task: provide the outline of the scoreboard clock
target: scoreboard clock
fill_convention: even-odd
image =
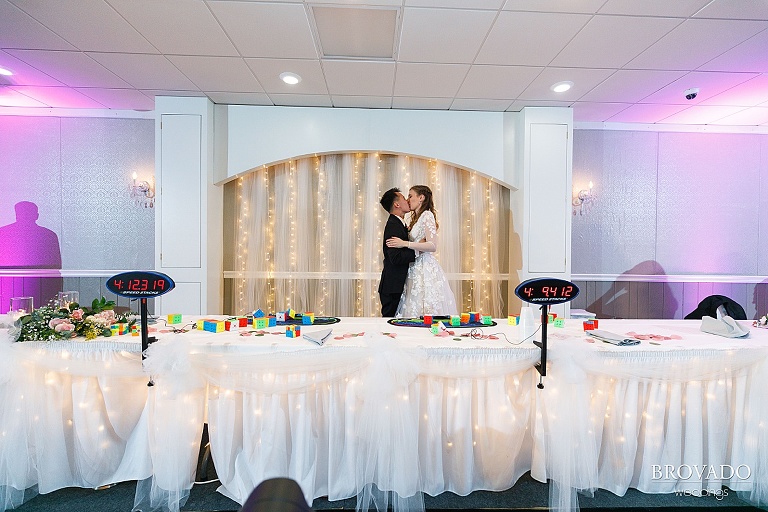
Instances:
[[[151,271],[128,271],[110,277],[106,283],[106,288],[111,292],[117,295],[140,300],[141,333],[142,343],[142,359],[146,358],[146,352],[149,345],[154,342],[156,338],[148,336],[148,318],[147,299],[157,297],[171,291],[176,285],[170,277],[162,273]],[[153,383],[150,379],[148,385],[152,387]]]
[[[108,290],[117,295],[133,298],[152,298],[168,292],[174,288],[175,284],[171,278],[164,274],[152,271],[129,271],[113,276],[107,281],[106,286]]]
[[[580,291],[578,287],[572,282],[560,279],[552,278],[535,278],[526,281],[517,286],[515,290],[515,295],[525,302],[536,304],[554,304],[567,302],[572,300],[578,296]]]
[[[541,360],[535,366],[540,375],[539,389],[543,388],[543,378],[546,374],[547,340],[548,310],[550,304],[558,304],[568,302],[577,297],[580,291],[578,287],[570,281],[546,277],[530,279],[525,281],[516,287],[515,292],[516,296],[525,302],[541,306],[541,341],[532,342],[541,349]]]

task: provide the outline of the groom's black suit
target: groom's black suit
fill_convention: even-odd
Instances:
[[[378,290],[382,307],[382,317],[394,317],[403,291],[410,262],[415,262],[415,253],[412,249],[404,248],[389,248],[385,241],[393,236],[408,241],[408,231],[401,219],[394,214],[390,214],[385,227],[383,237],[383,252],[384,256],[382,273]]]

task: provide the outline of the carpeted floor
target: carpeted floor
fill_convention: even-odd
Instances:
[[[607,491],[598,491],[593,498],[579,496],[579,505],[582,510],[599,509],[603,511],[620,509],[626,512],[670,512],[680,510],[687,511],[710,509],[714,512],[743,512],[759,510],[740,500],[733,491],[726,489],[720,499],[713,496],[707,497],[676,496],[672,494],[651,495],[630,489],[624,497],[619,497]],[[462,497],[451,493],[444,493],[435,497],[425,496],[425,508],[432,512],[466,510],[527,512],[548,510],[548,486],[536,481],[526,474],[509,490],[502,492],[478,491]],[[20,512],[130,512],[133,506],[135,487],[135,482],[125,482],[103,490],[70,488],[34,497],[16,510]],[[194,485],[183,511],[207,512],[222,511],[237,511],[240,505],[217,492],[218,482]],[[355,510],[355,498],[333,502],[323,499],[316,499],[313,504],[313,510]]]

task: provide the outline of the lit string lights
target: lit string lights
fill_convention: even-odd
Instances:
[[[326,189],[326,179],[324,170],[324,166],[321,166],[321,158],[315,155],[315,170],[318,180],[318,187],[316,204],[318,205],[317,216],[317,224],[320,228],[319,235],[321,239],[319,244],[321,280],[320,278],[320,291],[318,301],[318,313],[324,316],[326,307],[326,299],[328,294],[327,283],[327,257],[325,247],[328,241],[327,222],[327,215],[324,211]]]

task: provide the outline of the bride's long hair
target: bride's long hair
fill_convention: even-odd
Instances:
[[[431,211],[435,218],[435,224],[437,229],[439,226],[436,216],[433,199],[432,191],[427,185],[417,185],[410,188],[410,190],[416,193],[416,195],[423,195],[425,199],[422,204],[420,209],[414,212],[410,219],[409,231],[411,230],[423,212],[428,210]]]

